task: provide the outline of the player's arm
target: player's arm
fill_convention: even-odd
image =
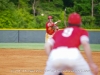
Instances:
[[[53,45],[54,43],[54,42],[53,38],[49,38],[45,44],[44,49],[45,47],[46,54],[49,56],[50,53]]]
[[[89,43],[87,41],[83,41],[82,44],[86,55],[88,59],[88,62],[91,63],[93,62],[91,50]]]
[[[59,27],[57,25],[58,22],[61,22],[61,20],[57,20],[59,21],[54,22],[54,28],[55,30],[59,30]]]
[[[58,24],[56,23],[61,22],[61,20],[57,20],[59,21],[54,22],[54,24]]]
[[[45,43],[45,50],[47,55],[49,56],[50,52],[51,48],[50,50],[51,46],[49,43]]]
[[[92,56],[92,54],[89,42],[89,38],[87,36],[83,35],[82,37],[81,35],[81,42],[83,47],[88,60],[89,66],[93,69],[94,73],[94,75],[97,75],[98,71],[98,68],[93,61]]]

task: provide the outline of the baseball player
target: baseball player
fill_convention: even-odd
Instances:
[[[48,58],[46,67],[44,75],[58,75],[60,71],[61,72],[65,71],[69,70],[73,71],[76,75],[97,75],[98,71],[98,67],[97,66],[93,61],[91,53],[91,49],[89,43],[89,39],[88,32],[84,29],[80,28],[81,24],[81,18],[79,14],[77,13],[71,13],[68,18],[68,27],[65,28],[65,29],[57,31],[53,36],[54,37],[49,38],[48,40],[45,44],[45,49],[48,56]],[[79,46],[82,45],[86,54],[88,60],[88,64],[81,54],[79,50]]]
[[[58,29],[57,23],[61,21],[59,20],[56,22],[54,22],[52,21],[53,17],[52,16],[48,16],[48,22],[46,24],[46,30],[45,43],[49,37],[53,37],[52,36],[57,30],[58,32],[59,27]]]

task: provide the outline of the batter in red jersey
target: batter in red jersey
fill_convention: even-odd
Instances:
[[[58,31],[59,27],[58,29],[57,23],[61,21],[59,20],[56,22],[54,22],[52,21],[53,17],[52,16],[48,16],[48,22],[46,24],[46,33],[45,40],[46,42],[49,37],[52,37],[53,34],[57,31]]]
[[[72,72],[73,72],[77,75],[97,75],[98,71],[98,67],[97,66],[93,61],[91,53],[91,49],[89,43],[89,39],[88,32],[84,29],[80,28],[81,24],[81,19],[80,15],[76,13],[73,13],[69,15],[68,20],[68,27],[62,30],[57,31],[53,36],[54,37],[49,38],[47,42],[46,44],[45,42],[45,49],[48,56],[48,59],[45,73],[43,74],[46,75],[58,75],[60,71],[61,72],[69,70]],[[81,54],[79,50],[79,46],[82,45],[86,54],[88,60],[88,64]],[[47,71],[48,70],[50,71]]]

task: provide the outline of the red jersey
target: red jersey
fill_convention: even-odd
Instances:
[[[72,47],[78,48],[79,48],[79,47],[81,44],[81,40],[84,40],[82,41],[87,40],[89,41],[88,34],[89,33],[85,30],[81,28],[77,27],[69,27],[67,28],[63,29],[65,30],[60,30],[54,34],[53,39],[52,37],[53,41],[53,49],[57,48],[58,47],[65,46],[69,48],[74,48]],[[84,38],[85,35],[86,38]]]
[[[54,26],[56,25],[52,22],[47,22],[46,25],[46,32],[50,35],[52,35],[55,31]]]

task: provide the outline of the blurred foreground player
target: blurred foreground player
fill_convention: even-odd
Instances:
[[[81,18],[79,14],[77,13],[71,13],[68,18],[68,27],[63,30],[60,30],[56,32],[53,36],[54,37],[49,38],[47,42],[45,44],[45,48],[46,52],[48,55],[48,59],[46,67],[46,71],[45,71],[44,75],[57,75],[61,72],[65,70],[69,70],[73,71],[76,75],[97,75],[98,71],[98,67],[97,66],[93,61],[91,53],[91,49],[89,43],[89,39],[88,32],[84,29],[80,28],[81,24]],[[82,45],[86,54],[88,60],[88,64],[81,54],[79,50],[79,46]]]

